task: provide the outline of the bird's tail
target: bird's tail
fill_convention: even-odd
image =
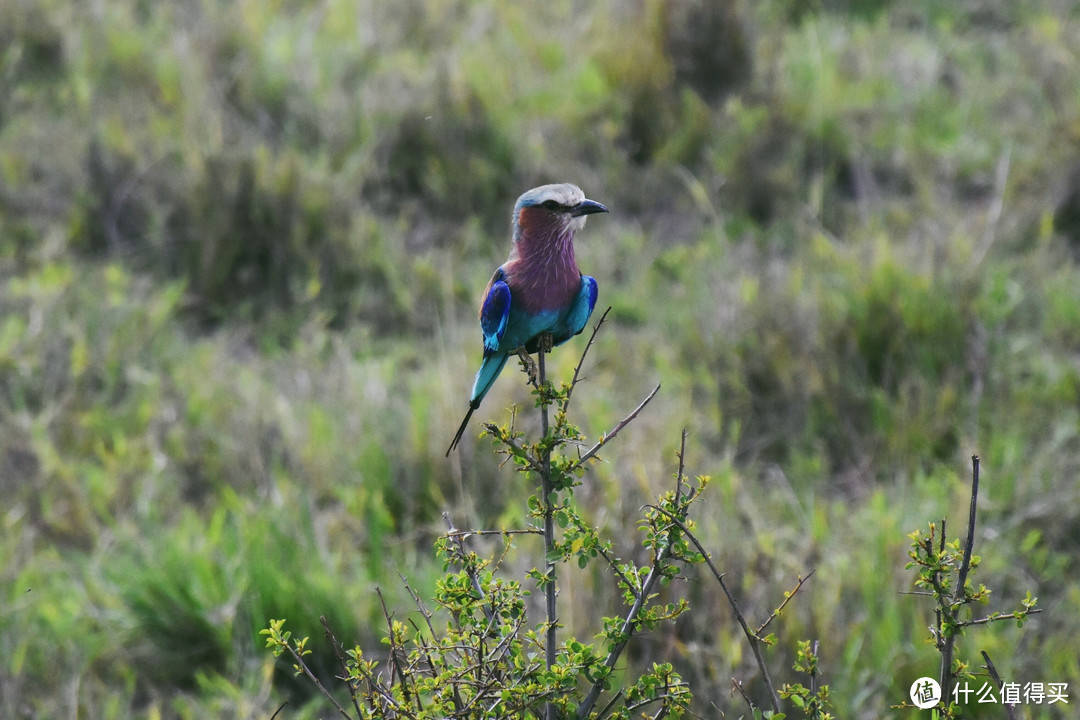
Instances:
[[[472,404],[471,402],[469,408],[463,420],[458,429],[452,442],[446,452],[446,457],[449,457],[450,453],[456,448],[467,427],[473,413],[480,403]]]
[[[446,453],[447,458],[458,444],[469,422],[473,413],[479,406],[484,397],[507,362],[509,354],[488,354],[484,359],[476,377],[468,411]]]
[[[479,405],[503,369],[510,355],[503,353],[494,353],[485,356],[475,379],[470,404],[475,408]]]

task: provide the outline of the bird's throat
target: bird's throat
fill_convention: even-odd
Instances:
[[[522,231],[515,246],[515,256],[509,264],[510,284],[516,300],[522,303],[526,311],[535,312],[566,307],[572,303],[580,289],[580,271],[576,262],[573,243],[574,233],[572,228],[563,223],[523,223]]]

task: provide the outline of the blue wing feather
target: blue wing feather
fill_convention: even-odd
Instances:
[[[480,311],[480,320],[483,337],[485,356],[496,352],[506,329],[510,312],[511,300],[510,288],[504,280],[504,271],[500,268],[493,276]]]
[[[581,288],[577,297],[566,317],[567,339],[582,332],[593,312],[598,294],[598,286],[596,280],[592,277],[583,275],[581,279]]]

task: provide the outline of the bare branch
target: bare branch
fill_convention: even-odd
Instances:
[[[573,392],[579,380],[579,374],[590,348],[591,348],[598,333],[608,314],[612,310],[609,305],[595,325],[585,348],[574,371],[571,382],[567,390],[565,400],[563,404],[563,412],[567,411]]]
[[[732,676],[731,681],[733,690],[737,690],[752,712],[755,708],[754,704],[746,693],[740,681]]]
[[[651,506],[665,515],[691,540],[705,560],[708,566],[721,587],[751,647],[764,682],[769,692],[774,712],[780,713],[779,698],[773,685],[761,652],[759,639],[749,627],[737,602],[727,587],[722,574],[717,569],[710,556],[695,535],[677,518],[662,508]]]
[[[798,578],[797,585],[791,592],[787,594],[784,600],[757,629],[755,633],[759,638],[761,634],[773,620],[780,615],[785,607],[802,587],[815,573],[817,569],[812,569],[805,577],[801,575]]]
[[[408,685],[408,675],[401,666],[398,654],[398,646],[396,642],[392,617],[387,607],[380,587],[375,587],[387,624],[389,645],[389,658],[392,669],[391,678],[391,685],[393,681],[393,676],[397,675],[406,704],[410,704],[413,696]],[[415,698],[418,705],[420,705],[420,698],[417,694]]]
[[[349,720],[353,720],[336,699],[325,687],[318,678],[310,669],[297,650],[290,643],[285,643],[284,646],[296,662],[296,666],[313,682],[323,696],[330,700],[341,716]]]
[[[407,591],[413,599],[419,611],[424,618],[430,634],[432,638],[436,638],[436,633],[431,621],[433,614],[428,609],[414,589],[413,589],[405,576],[399,570],[398,575]]]
[[[591,448],[567,469],[567,474],[572,473],[595,455],[599,450],[611,440],[615,438],[622,429],[634,419],[655,396],[662,386],[658,384],[641,403],[628,415],[613,428],[610,432],[605,435]]]
[[[954,601],[961,601],[966,595],[966,584],[974,543],[977,501],[979,481],[979,459],[978,455],[972,455],[972,483],[969,507],[968,530],[961,563],[958,573],[956,587],[954,591]],[[952,661],[956,634],[951,634],[942,640],[941,653],[940,683],[943,697],[948,697],[952,678]],[[942,543],[946,536],[942,527]],[[941,623],[939,618],[938,628],[940,629]]]

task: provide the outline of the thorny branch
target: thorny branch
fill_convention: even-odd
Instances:
[[[611,649],[605,659],[604,666],[609,670],[614,668],[632,635],[636,621],[649,598],[656,583],[663,574],[663,565],[670,552],[670,544],[665,544],[657,551],[648,574],[640,589],[635,595],[635,601],[624,618],[618,635],[619,639]],[[597,678],[586,697],[578,707],[577,717],[582,720],[588,716],[603,690],[603,679]],[[677,488],[681,488],[684,471],[683,452],[680,450],[677,477]],[[669,513],[660,509],[666,516],[676,521],[682,528],[686,527]],[[643,407],[659,388],[659,385],[639,408]],[[682,448],[685,448],[686,432],[682,437]]]
[[[959,567],[957,583],[954,593],[954,603],[960,603],[966,595],[966,581],[969,572],[974,542],[979,478],[979,459],[978,455],[972,455],[972,483],[970,500],[967,536],[960,568]],[[943,697],[948,697],[952,678],[952,661],[956,634],[949,634],[943,641],[941,652],[940,685]],[[942,527],[942,541],[946,536]],[[941,626],[939,617],[939,630]]]
[[[570,399],[579,380],[580,373],[587,355],[594,342],[596,337],[608,314],[612,310],[609,305],[595,325],[585,348],[574,371],[571,382],[567,390],[565,402],[563,408],[564,412],[568,409]]]
[[[636,418],[649,402],[653,399],[660,389],[661,385],[658,383],[645,399],[628,415],[621,421],[608,433],[602,436],[600,440],[567,469],[568,474],[573,472],[594,456],[603,446],[616,437],[621,430],[628,424]]]
[[[723,574],[717,569],[710,556],[695,535],[687,529],[681,521],[662,508],[656,509],[667,516],[686,536],[696,547],[721,587],[750,645],[763,680],[768,690],[774,712],[780,713],[779,697],[773,685],[760,648],[760,640],[750,628],[738,604],[725,583]]]

